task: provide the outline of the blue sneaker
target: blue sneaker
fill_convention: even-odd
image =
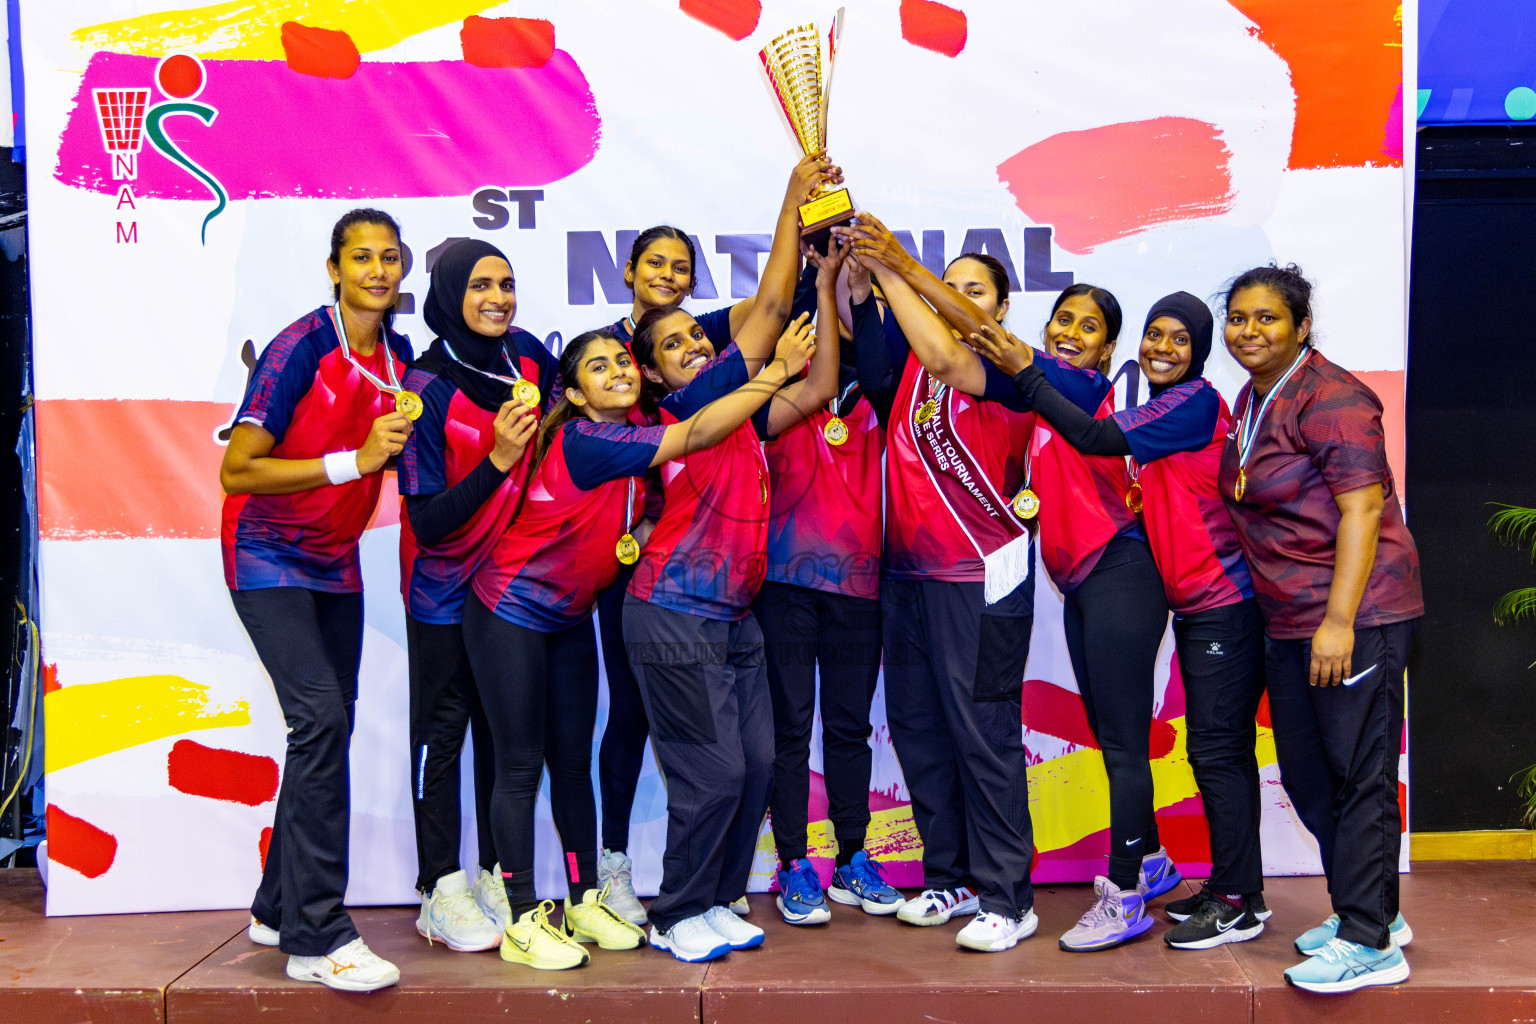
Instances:
[[[859,906],[868,914],[884,916],[896,913],[905,902],[905,898],[884,879],[881,867],[878,862],[868,858],[864,850],[854,853],[851,863],[837,868],[826,895],[840,904]]]
[[[1409,967],[1400,948],[1394,943],[1385,950],[1379,950],[1333,937],[1313,956],[1283,972],[1287,981],[1298,988],[1319,993],[1339,993],[1353,991],[1366,986],[1396,984],[1409,979]]]
[[[1182,877],[1176,866],[1162,846],[1157,851],[1144,857],[1138,878],[1137,889],[1144,902],[1152,900],[1171,890],[1182,881]]]
[[[816,925],[830,921],[830,911],[826,905],[816,869],[804,858],[791,861],[789,870],[778,872],[779,894],[776,899],[777,906],[786,922],[793,925]]]
[[[1340,921],[1338,914],[1331,914],[1322,924],[1305,932],[1294,941],[1296,950],[1306,956],[1315,956],[1321,953],[1329,941],[1337,937]],[[1389,926],[1389,935],[1393,944],[1400,948],[1408,947],[1413,938],[1413,932],[1400,912]]]

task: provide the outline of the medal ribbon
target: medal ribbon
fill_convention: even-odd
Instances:
[[[629,535],[638,524],[633,518],[633,509],[636,492],[636,478],[632,477],[628,479],[628,489],[624,515],[625,533]]]
[[[858,385],[857,378],[844,389],[840,395],[829,404],[828,411],[834,418],[840,418],[838,411],[847,399],[849,395]]]
[[[442,338],[443,345],[450,357],[460,364],[473,371],[493,380],[512,386],[525,381],[518,368],[514,366],[503,346],[500,351],[509,368],[517,376],[509,377],[478,368],[466,362],[456,355],[446,338]]]
[[[1310,346],[1303,345],[1298,355],[1289,368],[1264,397],[1255,416],[1252,391],[1250,390],[1247,403],[1242,418],[1239,422],[1238,437],[1239,471],[1244,470],[1252,451],[1254,440],[1272,402],[1306,358],[1310,352]]]
[[[400,377],[396,369],[394,354],[389,348],[383,327],[380,327],[380,344],[385,350],[385,366],[390,379],[387,383],[362,365],[352,352],[348,342],[338,303],[330,308],[333,324],[338,335],[342,350],[348,359],[361,375],[384,393],[397,394],[403,390],[400,381]]]

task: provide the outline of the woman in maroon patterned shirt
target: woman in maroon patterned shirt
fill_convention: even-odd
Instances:
[[[1308,959],[1284,972],[1288,982],[1315,992],[1341,992],[1406,980],[1410,971],[1401,951],[1412,935],[1397,909],[1401,827],[1397,777],[1403,724],[1404,666],[1414,628],[1423,611],[1418,555],[1404,522],[1386,452],[1380,400],[1370,389],[1311,346],[1311,285],[1294,266],[1247,270],[1229,286],[1225,345],[1252,378],[1237,397],[1218,484],[1236,525],[1267,629],[1266,681],[1282,779],[1300,818],[1319,843],[1335,914],[1295,942]]]

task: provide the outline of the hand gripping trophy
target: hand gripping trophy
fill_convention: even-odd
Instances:
[[[759,54],[789,126],[806,155],[825,151],[827,118],[832,70],[839,44],[844,12],[840,7],[822,46],[823,40],[815,23],[798,26],[773,39]],[[802,238],[820,252],[826,253],[832,227],[853,219],[855,211],[847,190],[824,182],[815,197],[799,207]]]

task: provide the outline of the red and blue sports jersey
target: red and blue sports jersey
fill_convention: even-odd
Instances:
[[[226,582],[233,591],[289,586],[331,593],[358,593],[363,589],[356,543],[375,510],[383,482],[383,473],[373,473],[354,481],[282,495],[227,495],[222,510],[221,544]],[[345,353],[346,340],[339,339],[327,306],[304,315],[278,335],[262,352],[234,420],[267,430],[276,441],[270,457],[292,460],[315,459],[330,453],[359,449],[366,440],[375,419],[394,410],[394,398],[367,380]],[[389,359],[396,379],[401,378],[413,352],[404,336],[388,330],[386,343],[358,363],[382,380],[391,380]]]
[[[904,368],[890,415],[886,465],[885,570],[892,578],[954,582],[984,582],[985,572],[982,554],[950,509],[919,453],[913,412],[918,389],[926,384],[927,372],[915,354],[902,354]],[[980,471],[1007,500],[1022,487],[1024,450],[1034,425],[1035,415],[1017,410],[1024,402],[1010,380],[999,373],[1001,385],[995,388],[989,374],[986,400],[946,389],[944,395],[955,436],[967,447]],[[887,318],[887,339],[890,344],[899,333],[892,316]],[[901,353],[901,348],[892,343],[892,357]]]
[[[1375,483],[1383,486],[1384,504],[1375,560],[1353,625],[1358,629],[1411,620],[1424,614],[1418,552],[1404,522],[1387,458],[1379,397],[1355,377],[1313,350],[1272,402],[1257,431],[1246,467],[1244,497],[1234,498],[1239,466],[1237,427],[1252,396],[1251,382],[1240,391],[1221,463],[1219,486],[1253,574],[1254,590],[1272,639],[1309,639],[1323,621],[1334,571],[1338,530],[1342,517],[1333,496]]]
[[[649,603],[715,620],[733,621],[745,618],[765,577],[770,478],[757,427],[763,420],[762,414],[737,428],[719,444],[666,463],[661,468],[665,507],[642,553],[628,592]],[[750,376],[745,360],[733,342],[683,388],[664,397],[659,413],[663,424],[682,422],[719,397],[746,383]]]
[[[565,423],[553,438],[528,485],[515,521],[498,539],[474,575],[475,596],[503,620],[540,632],[554,632],[580,623],[590,615],[598,595],[614,582],[621,567],[615,550],[620,538],[631,529],[644,507],[644,473],[654,459],[666,428],[599,423],[580,417]]]
[[[1037,422],[1031,442],[1031,486],[1040,499],[1038,544],[1041,558],[1052,581],[1063,594],[1076,588],[1092,572],[1110,539],[1137,526],[1137,518],[1126,503],[1130,480],[1123,456],[1086,456],[1066,442],[1045,421]],[[1079,369],[1066,362],[1037,352],[1033,358],[1054,388],[1100,419],[1114,413],[1114,393],[1109,379],[1096,371]]]
[[[878,598],[882,539],[882,460],[885,436],[870,402],[855,390],[839,409],[848,438],[838,447],[828,443],[824,431],[833,416],[825,407],[768,443],[767,456],[772,481],[767,546],[767,579],[862,598]]]
[[[1139,468],[1145,530],[1173,612],[1187,615],[1235,603],[1253,597],[1252,581],[1232,519],[1218,490],[1217,479],[1231,416],[1224,399],[1203,376],[1168,388],[1141,406],[1112,414],[1125,437]]]
[[[436,545],[420,545],[405,507],[405,496],[438,494],[458,484],[488,456],[495,445],[494,421],[498,410],[486,410],[473,401],[450,380],[417,366],[408,371],[405,387],[422,396],[423,408],[398,462],[401,500],[401,588],[408,613],[419,621],[436,624],[462,623],[463,604],[476,568],[511,520],[528,473],[532,447],[468,521]],[[547,400],[555,375],[554,360],[539,338],[520,328],[511,328],[502,344],[510,359],[514,352],[521,377],[536,384]]]

